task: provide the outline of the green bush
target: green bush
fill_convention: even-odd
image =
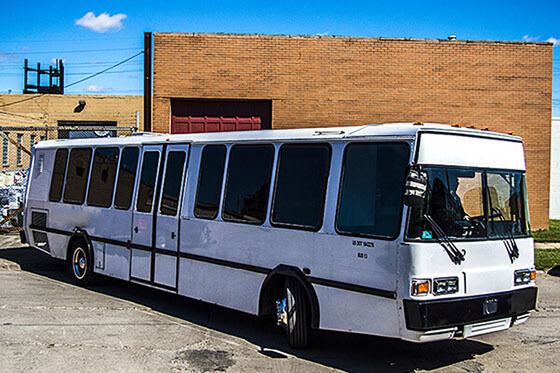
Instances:
[[[535,249],[535,267],[541,270],[546,269],[560,265],[560,248],[555,248],[553,249]]]
[[[536,243],[537,242],[560,242],[560,220],[556,219],[550,219],[550,226],[548,230],[542,230],[532,231],[531,233]]]

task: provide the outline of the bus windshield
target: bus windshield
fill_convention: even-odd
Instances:
[[[528,236],[529,226],[527,215],[525,177],[522,172],[482,170],[436,167],[424,168],[428,177],[427,197],[424,204],[419,207],[412,207],[409,214],[407,238],[415,240],[431,240],[440,238],[430,220],[436,223],[447,237],[455,240],[460,239],[497,239],[507,237],[521,237]]]

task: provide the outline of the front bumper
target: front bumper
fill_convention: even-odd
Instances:
[[[404,300],[404,310],[407,329],[417,331],[428,331],[448,328],[507,318],[511,318],[515,321],[517,316],[525,315],[530,310],[535,308],[536,304],[537,290],[536,286],[513,291],[477,296],[425,301]]]

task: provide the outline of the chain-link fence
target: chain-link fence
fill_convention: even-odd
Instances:
[[[13,126],[0,126],[0,141],[2,141],[2,160],[0,174],[0,233],[21,230],[23,223],[22,213],[23,209],[23,203],[32,147],[40,141],[55,139],[71,139],[128,136],[138,131],[136,127],[98,126],[31,126],[27,127]]]

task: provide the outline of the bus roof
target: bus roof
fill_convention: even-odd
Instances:
[[[421,123],[390,123],[386,124],[373,124],[361,126],[336,127],[271,130],[243,131],[188,134],[170,134],[140,133],[130,136],[106,138],[63,139],[43,141],[37,144],[35,148],[47,148],[63,146],[100,145],[134,145],[168,143],[217,143],[277,141],[324,140],[371,138],[379,137],[388,138],[415,138],[419,132],[432,132],[490,138],[509,141],[521,141],[520,137],[492,132],[443,124]]]

